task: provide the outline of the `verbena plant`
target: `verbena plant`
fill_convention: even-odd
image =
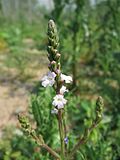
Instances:
[[[102,97],[99,96],[96,102],[96,116],[94,120],[91,120],[91,125],[86,128],[84,133],[78,138],[77,142],[73,146],[69,145],[68,131],[69,131],[66,121],[67,121],[67,103],[68,103],[64,96],[66,92],[69,92],[66,86],[70,83],[72,82],[72,77],[66,75],[62,73],[61,69],[61,65],[60,61],[61,55],[58,50],[59,42],[56,25],[55,24],[53,20],[50,20],[48,24],[48,44],[47,49],[48,53],[49,65],[48,64],[49,72],[42,79],[42,86],[46,88],[47,92],[43,92],[43,94],[42,99],[37,99],[34,95],[32,98],[32,108],[35,119],[37,123],[38,128],[34,129],[30,123],[28,118],[22,114],[19,115],[18,118],[24,131],[42,148],[44,149],[52,156],[57,160],[69,160],[74,158],[75,154],[80,147],[82,145],[86,143],[90,134],[93,130],[100,122],[102,118],[103,102]],[[47,93],[50,87],[53,93],[52,93],[48,98],[46,93]],[[55,134],[60,136],[60,138],[56,140],[54,139],[52,134],[56,133]],[[54,130],[52,130],[52,128],[55,123],[56,126],[56,120],[58,127]],[[55,145],[55,149],[54,149],[48,145],[50,144]],[[46,108],[47,106],[51,106],[50,109],[50,113]],[[42,116],[41,111],[44,111],[44,118],[40,116]],[[54,93],[53,102],[51,102],[52,96]],[[47,137],[51,137],[49,139],[51,142],[47,141],[48,139]],[[56,116],[51,116],[54,114]],[[53,142],[56,141],[56,144]],[[45,132],[44,130],[45,127]]]

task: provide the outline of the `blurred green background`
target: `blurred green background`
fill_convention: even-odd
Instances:
[[[16,115],[20,112],[29,112],[28,116],[33,124],[38,126],[38,131],[43,135],[46,142],[48,144],[54,148],[59,148],[59,137],[57,131],[57,123],[54,116],[50,114],[52,98],[54,96],[54,92],[49,88],[45,89],[41,87],[40,82],[41,77],[47,72],[47,66],[48,64],[46,46],[47,42],[47,24],[49,19],[53,19],[56,23],[59,32],[60,40],[60,44],[59,49],[62,55],[61,61],[63,73],[72,75],[73,79],[73,83],[70,87],[71,92],[67,94],[68,104],[66,109],[68,112],[68,127],[69,147],[73,146],[77,140],[77,137],[84,132],[85,128],[91,123],[91,119],[95,117],[95,102],[99,94],[104,98],[105,107],[104,108],[103,120],[97,129],[92,133],[88,142],[80,148],[80,149],[76,154],[74,160],[120,160],[120,0],[0,0],[0,160],[52,160],[52,158],[49,154],[42,150],[30,139],[24,136],[22,131],[19,126]]]

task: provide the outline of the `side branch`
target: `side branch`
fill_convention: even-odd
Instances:
[[[21,126],[26,134],[32,138],[39,146],[47,150],[56,160],[60,160],[60,156],[57,154],[59,153],[57,153],[51,148],[46,144],[45,144],[42,136],[41,135],[37,135],[37,134],[34,129],[33,130],[29,122],[28,118],[23,115],[18,115],[18,119],[21,125]]]
[[[52,155],[53,155],[54,158],[56,158],[56,160],[60,160],[60,156],[52,149],[46,144],[44,144],[40,146],[44,148]]]
[[[69,156],[70,158],[73,157],[77,150],[79,149],[82,144],[85,144],[89,137],[91,133],[94,129],[95,127],[96,129],[97,124],[95,123],[93,123],[89,129],[88,127],[85,131],[84,135],[80,138],[78,142],[70,152]]]
[[[74,155],[78,149],[79,149],[82,144],[86,143],[86,142],[88,139],[91,133],[94,129],[95,128],[96,128],[98,124],[99,124],[102,119],[103,104],[103,100],[102,97],[99,96],[96,102],[96,117],[94,121],[93,119],[92,125],[88,128],[86,129],[84,135],[80,138],[78,142],[73,148],[70,152],[69,157],[70,160]]]
[[[42,136],[37,137],[36,135],[32,134],[31,135],[32,137],[36,142],[39,146],[47,150],[56,160],[60,160],[60,156],[51,148],[46,144],[44,142],[42,138]]]

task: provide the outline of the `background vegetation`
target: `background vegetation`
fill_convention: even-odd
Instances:
[[[47,21],[51,18],[55,21],[58,27],[60,39],[60,51],[62,55],[62,71],[73,75],[73,84],[70,89],[71,93],[67,95],[69,104],[67,105],[68,116],[69,146],[73,146],[76,140],[76,136],[78,137],[90,123],[94,115],[96,96],[101,95],[104,99],[105,105],[103,119],[100,125],[92,134],[87,144],[81,147],[80,151],[76,155],[75,160],[119,160],[120,158],[120,106],[120,26],[120,0],[96,0],[92,1],[88,0],[56,0],[50,1],[43,6],[41,1],[33,0],[0,0],[0,57],[4,56],[4,59],[0,60],[0,73],[2,76],[11,74],[11,69],[14,69],[15,75],[12,80],[19,79],[20,82],[25,83],[31,80],[35,75],[35,71],[47,66],[46,55],[47,55],[46,48],[47,38],[46,34],[47,28]],[[56,148],[58,145],[57,124],[50,112],[51,101],[53,93],[49,88],[45,91],[40,85],[39,80],[34,84],[30,94],[29,116],[34,126],[34,118],[38,127],[38,132],[42,133],[45,138],[47,144]],[[11,128],[9,126],[2,131],[2,136],[0,140],[0,160],[38,160],[49,160],[51,159],[50,155],[43,151],[41,151],[35,143],[23,135],[22,131],[17,127]],[[37,111],[39,115],[35,115]],[[31,71],[31,68],[36,69]]]

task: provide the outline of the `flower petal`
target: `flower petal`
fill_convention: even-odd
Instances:
[[[68,88],[67,90],[66,87],[63,85],[60,90],[60,94],[65,94],[63,93],[68,92]]]
[[[70,76],[66,76],[68,75],[61,74],[61,80],[64,81],[66,82],[64,83],[71,83],[72,81],[72,77]]]

